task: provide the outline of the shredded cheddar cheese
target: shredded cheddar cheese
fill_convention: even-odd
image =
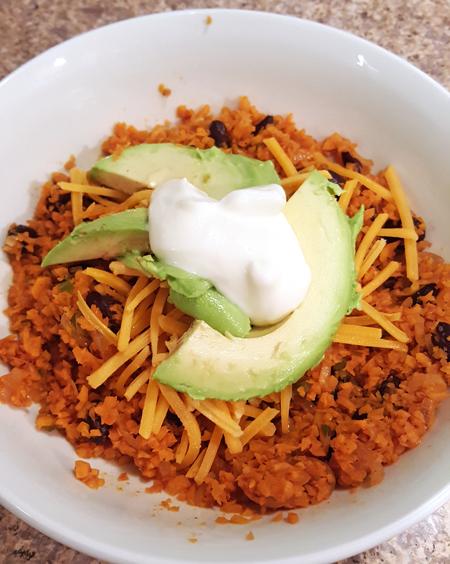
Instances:
[[[240,437],[243,433],[240,427],[231,417],[229,413],[227,413],[215,404],[214,400],[206,399],[201,401],[197,400],[191,400],[195,408],[206,417],[212,421],[226,432],[235,437]]]
[[[298,188],[309,176],[311,171],[303,172],[302,173],[293,175],[294,176],[289,176],[281,181],[281,186],[285,188],[285,187],[289,187]],[[320,170],[319,174],[330,180],[331,176],[329,172],[325,170]]]
[[[279,412],[278,410],[273,408],[267,407],[263,412],[246,427],[241,436],[240,439],[242,446],[245,446],[251,438],[253,438],[256,434],[264,429],[264,428]]]
[[[164,385],[160,384],[159,386],[162,393],[171,407],[182,423],[187,433],[189,441],[189,445],[186,453],[181,463],[179,464],[179,468],[184,468],[190,466],[197,457],[201,446],[201,432],[197,421],[195,417],[186,407],[184,403],[176,391]]]
[[[201,463],[200,467],[197,472],[195,476],[195,481],[198,485],[202,484],[210,471],[218,450],[223,436],[223,431],[220,427],[216,425],[213,432],[204,456]]]
[[[369,228],[367,232],[361,242],[355,255],[355,267],[358,272],[370,246],[379,232],[379,231],[384,224],[388,218],[388,213],[383,213],[378,215]]]
[[[122,295],[127,296],[131,291],[132,287],[124,280],[113,274],[96,268],[89,267],[84,269],[83,273],[95,279],[99,283],[107,285],[116,290]]]
[[[269,138],[263,140],[263,141],[269,150],[280,165],[285,173],[288,177],[298,175],[297,170],[287,155],[278,142],[275,138]]]
[[[375,347],[392,349],[401,351],[402,352],[408,352],[408,348],[407,345],[398,341],[394,341],[381,338],[381,329],[379,330],[380,334],[379,338],[368,335],[361,332],[362,329],[370,329],[367,327],[363,327],[357,326],[353,332],[348,332],[346,329],[352,325],[341,325],[333,341],[339,343],[362,346],[365,347]]]
[[[289,432],[289,413],[290,405],[292,397],[292,384],[285,387],[285,389],[281,391],[280,396],[281,423],[282,432],[286,434]]]
[[[154,367],[150,367],[145,370],[136,377],[127,388],[124,395],[129,402],[134,396],[142,387],[143,385],[147,383],[149,379],[152,375],[154,371]]]
[[[362,287],[361,293],[363,298],[364,298],[371,294],[375,290],[383,284],[387,279],[391,277],[394,272],[398,269],[400,265],[398,262],[392,261],[369,283]]]
[[[360,315],[358,316],[345,317],[341,322],[345,324],[363,326],[372,325],[377,323],[373,318],[368,315]],[[401,318],[401,312],[396,312],[394,313],[383,313],[384,316],[391,321],[399,321]]]
[[[320,153],[314,153],[314,158],[317,163],[324,165],[330,170],[346,178],[355,179],[361,184],[372,191],[379,196],[389,202],[393,202],[393,196],[390,191],[385,188],[376,182],[359,173],[343,167],[330,161]]]
[[[82,223],[83,217],[83,192],[76,192],[72,191],[71,194],[72,211],[74,224],[76,226]],[[76,168],[71,168],[69,174],[71,184],[79,184],[84,186],[88,184],[85,172],[81,170]]]
[[[159,336],[160,328],[158,321],[159,318],[162,314],[163,309],[169,293],[169,289],[167,288],[160,287],[151,311],[150,322],[151,346],[152,353],[154,360],[158,352],[158,340]]]
[[[85,193],[91,195],[95,195],[104,196],[121,201],[126,199],[126,194],[117,190],[108,188],[79,184],[63,182],[59,182],[58,185],[63,191]]]
[[[80,292],[78,292],[78,299],[77,304],[82,314],[96,330],[100,332],[104,336],[107,341],[116,346],[118,343],[118,339],[117,335],[108,328],[92,311],[88,306],[82,296]]]
[[[117,370],[126,362],[132,358],[146,346],[150,344],[151,337],[150,334],[150,330],[147,331],[135,338],[129,345],[125,351],[119,351],[109,359],[105,361],[103,365],[91,374],[87,379],[91,387],[95,389],[101,385]]]
[[[417,241],[418,237],[417,233],[413,230],[401,228],[384,228],[379,231],[379,236],[384,237],[395,237],[414,240],[412,241]]]
[[[150,378],[148,385],[140,424],[139,433],[143,438],[148,439],[152,433],[153,429],[159,392],[160,390],[158,383]]]
[[[362,299],[360,303],[362,311],[373,319],[384,329],[393,337],[397,340],[403,343],[408,342],[409,338],[404,332],[399,329],[382,313],[378,311]]]
[[[358,183],[358,179],[354,179],[346,182],[343,193],[339,199],[339,205],[344,213],[347,213],[348,206],[350,202],[351,198]]]
[[[125,385],[129,377],[141,367],[150,354],[150,350],[149,346],[145,346],[135,357],[131,363],[124,369],[119,378],[116,384],[116,390],[118,394],[123,396],[125,392]]]
[[[380,239],[376,241],[371,249],[367,254],[362,263],[362,264],[357,272],[357,280],[360,281],[379,256],[386,245],[386,241],[384,239]]]
[[[157,404],[153,421],[152,434],[157,435],[161,428],[167,414],[169,406],[169,404],[164,396],[160,394]]]
[[[396,205],[398,210],[403,228],[409,231],[415,231],[414,224],[411,211],[408,205],[407,200],[395,170],[391,165],[385,170],[385,177],[391,190]],[[418,257],[416,241],[409,239],[405,239],[405,253],[407,277],[413,284],[418,281]]]

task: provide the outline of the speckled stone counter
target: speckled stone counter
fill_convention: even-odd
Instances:
[[[101,2],[94,0],[0,0],[0,80],[28,60],[49,48],[77,34],[121,20],[146,14],[179,9],[214,8],[252,9],[291,15],[320,22],[352,33],[375,43],[403,57],[450,90],[450,2],[446,0],[301,0],[188,0],[179,2],[175,0],[111,0]],[[340,562],[339,564],[442,564],[450,562],[450,501],[428,518],[406,532],[371,550]],[[99,561],[63,546],[30,527],[0,506],[0,564],[19,564],[25,562],[36,564],[98,564]]]

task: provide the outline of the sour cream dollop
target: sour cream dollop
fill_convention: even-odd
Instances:
[[[311,274],[297,239],[282,210],[286,202],[286,196],[281,186],[275,184],[232,191],[219,201],[210,197],[184,179],[175,179],[158,186],[152,195],[149,210],[149,232],[152,251],[159,260],[209,280],[224,296],[237,305],[248,315],[252,324],[262,326],[278,322],[298,307],[305,297],[311,281]]]

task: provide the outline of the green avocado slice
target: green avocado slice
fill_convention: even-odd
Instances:
[[[125,265],[139,270],[146,275],[150,275],[162,280],[167,280],[170,288],[170,300],[179,310],[196,319],[203,320],[212,328],[224,335],[228,333],[236,337],[245,337],[251,329],[250,319],[241,309],[217,291],[210,281],[173,266],[164,263],[148,255],[141,257],[133,253],[131,253],[119,258]]]
[[[215,147],[203,150],[187,146],[179,146],[169,143],[160,144],[143,144],[125,149],[117,160],[110,156],[98,161],[89,174],[90,179],[101,184],[129,193],[145,188],[153,188],[169,180],[184,178],[213,198],[219,200],[233,190],[269,184],[280,184],[280,180],[271,161],[264,162],[239,155],[227,154]]]
[[[83,261],[101,258],[113,258],[133,250],[140,252],[149,252],[150,248],[148,225],[148,210],[143,208],[130,210],[101,218],[91,222],[85,222],[78,225],[69,236],[58,243],[45,257],[41,266],[46,267],[54,264]]]
[[[354,243],[348,219],[327,189],[327,181],[318,172],[314,172],[288,202],[283,210],[301,245],[306,261],[311,269],[312,281],[305,300],[285,321],[276,325],[271,332],[259,332],[251,339],[253,331],[244,339],[222,335],[202,321],[195,321],[169,357],[155,369],[154,379],[196,399],[212,398],[235,401],[259,397],[284,389],[288,384],[299,380],[307,370],[315,366],[321,361],[354,297],[355,268],[354,263]]]
[[[250,319],[238,306],[231,302],[213,287],[203,294],[194,298],[190,298],[174,290],[169,281],[170,291],[170,299],[175,306],[180,310],[198,320],[202,320],[207,323],[210,327],[223,335],[229,334],[235,337],[245,337],[249,332],[251,328]]]

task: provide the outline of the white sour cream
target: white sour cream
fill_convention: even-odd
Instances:
[[[268,325],[278,322],[298,307],[305,297],[310,284],[311,274],[302,253],[299,243],[282,210],[286,202],[284,190],[277,184],[232,191],[219,201],[213,199],[184,179],[169,181],[157,187],[152,195],[149,210],[149,226],[151,249],[159,260],[207,279],[226,297],[241,308],[249,317],[253,325]]]

